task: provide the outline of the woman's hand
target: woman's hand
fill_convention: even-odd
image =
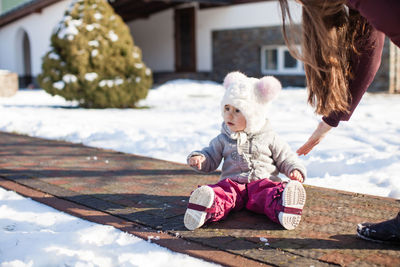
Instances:
[[[198,169],[199,170],[201,170],[202,164],[205,160],[205,157],[200,155],[196,155],[198,156],[193,156],[189,158],[189,164],[190,166]]]
[[[311,136],[303,146],[302,146],[296,151],[298,155],[305,155],[309,153],[317,144],[319,144],[326,134],[332,127],[324,122],[325,121],[321,121],[318,125],[317,129],[315,130]]]
[[[290,173],[289,178],[292,180],[296,180],[302,183],[304,182],[304,178],[300,171],[299,171],[295,169],[296,170],[294,170]]]

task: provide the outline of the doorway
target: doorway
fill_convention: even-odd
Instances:
[[[195,23],[195,7],[189,7],[191,8],[176,9],[174,14],[175,26],[175,72],[196,72],[196,56]]]
[[[22,78],[22,84],[20,84],[24,87],[28,87],[32,86],[33,81],[32,77],[31,58],[31,47],[28,35],[25,31],[23,37],[23,64],[24,74]]]

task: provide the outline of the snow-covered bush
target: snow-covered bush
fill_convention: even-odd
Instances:
[[[122,20],[105,0],[75,0],[71,5],[60,22],[55,29],[51,37],[51,50],[43,57],[42,72],[38,77],[39,85],[52,95],[59,95],[68,100],[78,100],[81,106],[89,108],[123,108],[134,107],[139,100],[146,97],[149,89],[152,85],[152,74],[150,69],[146,67],[142,60],[141,50],[134,44],[128,28]]]

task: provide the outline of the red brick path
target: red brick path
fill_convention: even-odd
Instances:
[[[393,217],[400,210],[400,203],[394,199],[374,197],[365,195],[306,186],[307,202],[301,224],[295,231],[284,231],[280,226],[268,221],[264,216],[245,211],[231,214],[226,220],[192,231],[185,230],[182,221],[189,194],[199,184],[215,183],[218,179],[218,174],[210,175],[197,175],[185,165],[106,150],[87,147],[77,144],[47,140],[0,132],[0,186],[13,190],[48,205],[94,222],[111,225],[145,239],[149,236],[159,236],[161,240],[153,241],[175,251],[188,254],[224,265],[237,266],[255,266],[262,265],[285,266],[328,266],[332,265],[353,266],[400,266],[400,246],[373,243],[358,239],[355,235],[356,224],[363,221],[378,221]],[[261,237],[268,239],[269,246],[261,241]]]

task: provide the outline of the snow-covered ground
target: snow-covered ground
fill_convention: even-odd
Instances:
[[[64,101],[61,97],[53,97],[40,90],[21,90],[12,98],[0,98],[0,130],[51,139],[64,140],[101,148],[105,148],[184,163],[189,152],[206,146],[210,140],[218,134],[222,120],[219,103],[224,89],[219,83],[178,80],[161,85],[150,91],[148,98],[140,103],[148,109],[108,109],[98,110],[77,108],[76,103]],[[96,259],[103,256],[113,266],[153,266],[140,260],[149,260],[154,265],[152,253],[165,253],[149,247],[156,245],[135,239],[110,227],[91,224],[55,211],[34,203],[22,204],[25,200],[10,192],[0,191],[0,261],[5,262],[2,266],[32,266],[52,265],[55,261],[60,266],[96,266]],[[397,181],[400,170],[400,95],[366,94],[349,122],[341,123],[339,127],[332,130],[326,137],[309,155],[301,157],[308,171],[306,184],[380,196],[400,198],[400,185]],[[271,105],[269,113],[272,126],[290,145],[294,151],[306,141],[320,120],[306,103],[307,93],[303,88],[286,88]],[[33,218],[44,216],[48,213],[60,219],[46,220],[44,225]],[[181,261],[182,255],[172,253],[162,257],[174,257]],[[67,232],[66,237],[53,237],[60,232]],[[187,265],[186,258],[173,266]],[[21,264],[7,265],[11,260],[19,260]],[[134,248],[127,248],[129,244],[137,247],[138,254]],[[120,252],[110,253],[120,247]],[[93,232],[103,233],[94,237]],[[45,237],[37,241],[42,233]],[[202,261],[195,264],[208,264]]]
[[[175,253],[169,250],[121,231],[113,227],[93,223],[74,217],[28,199],[14,193],[0,188],[0,267],[22,267],[65,266],[88,267],[151,266],[157,267],[172,266],[217,266],[212,264],[183,254]]]

